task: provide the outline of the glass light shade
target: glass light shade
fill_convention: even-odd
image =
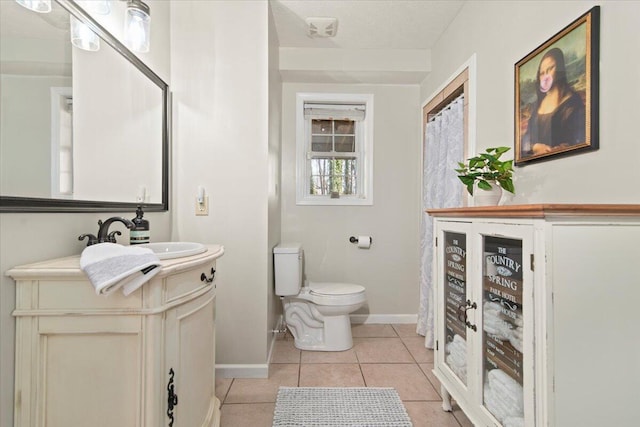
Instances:
[[[88,11],[96,14],[103,15],[107,15],[111,12],[109,0],[86,0],[79,3]]]
[[[52,9],[51,0],[16,0],[17,3],[26,8],[33,11],[41,13],[49,13]]]
[[[149,8],[146,4],[139,0],[128,0],[127,7],[125,13],[124,31],[126,44],[134,51],[143,53],[149,51],[150,47],[150,17]]]
[[[71,35],[71,41],[73,45],[81,49],[89,51],[96,51],[100,49],[100,40],[97,34],[91,30],[88,26],[71,15],[70,19]]]

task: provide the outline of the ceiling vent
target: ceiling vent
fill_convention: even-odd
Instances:
[[[337,32],[338,23],[337,18],[325,17],[310,17],[305,19],[308,27],[307,34],[311,37],[315,38],[319,38],[334,37]]]

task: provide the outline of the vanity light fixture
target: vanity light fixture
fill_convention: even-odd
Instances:
[[[49,13],[52,9],[51,0],[16,0],[17,3],[26,8],[33,11],[40,13]]]
[[[125,42],[131,50],[141,53],[150,52],[150,7],[141,0],[121,0],[126,2],[124,22],[124,36]],[[71,41],[74,46],[89,51],[97,51],[100,47],[100,39],[87,25],[72,16],[70,20],[70,27]],[[76,2],[84,9],[95,14],[108,15],[111,11],[109,0],[77,0]],[[51,0],[14,0],[20,5],[30,10],[41,13],[49,13],[52,9]]]
[[[140,0],[127,0],[127,4],[125,12],[124,32],[125,36],[125,42],[133,51],[142,53],[149,52],[150,44],[150,9],[147,4]]]

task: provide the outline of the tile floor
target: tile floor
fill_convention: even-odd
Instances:
[[[216,379],[216,394],[222,403],[221,414],[221,427],[271,427],[278,386],[323,387],[395,387],[415,427],[465,427],[473,425],[455,404],[453,413],[444,412],[441,407],[439,381],[432,375],[433,361],[433,351],[424,348],[424,337],[416,335],[416,324],[405,324],[397,325],[359,324],[353,326],[354,348],[343,352],[324,352],[302,351],[295,348],[290,334],[281,334],[275,344],[268,379]]]

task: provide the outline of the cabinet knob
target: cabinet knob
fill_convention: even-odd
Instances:
[[[200,277],[202,282],[209,283],[213,282],[215,275],[216,270],[213,267],[211,270],[211,277],[209,278],[208,279],[205,273],[202,273]]]

